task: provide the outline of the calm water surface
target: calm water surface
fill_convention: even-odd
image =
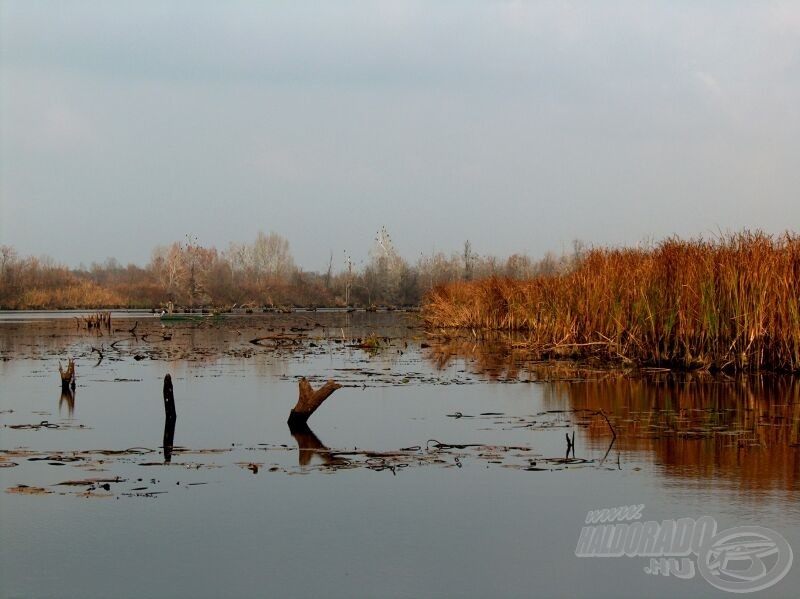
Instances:
[[[800,505],[796,499],[800,477],[800,386],[785,376],[731,379],[666,374],[597,373],[565,366],[545,370],[493,345],[428,337],[410,314],[319,313],[230,317],[222,321],[162,323],[148,314],[115,314],[110,331],[79,330],[73,314],[0,315],[0,537],[0,597],[665,597],[730,596],[698,575],[690,579],[647,574],[648,557],[578,558],[574,553],[588,510],[643,503],[645,521],[713,516],[721,530],[743,525],[769,527],[800,552]],[[297,400],[298,378],[305,376],[316,386],[332,378],[343,384],[311,418],[308,430],[290,431],[285,419]],[[177,412],[173,450],[165,452],[162,380],[168,372],[174,381]],[[781,581],[754,596],[797,597],[800,565],[795,564]],[[74,394],[61,392],[57,365],[75,356],[78,382]],[[575,435],[575,452],[567,460],[565,434]],[[378,349],[360,348],[372,334]]]

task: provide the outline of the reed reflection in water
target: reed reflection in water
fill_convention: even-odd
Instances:
[[[602,412],[608,415],[617,434],[613,450],[627,454],[635,453],[645,461],[662,468],[665,474],[702,480],[715,479],[745,491],[797,490],[800,485],[800,380],[790,375],[743,375],[734,377],[707,373],[679,373],[660,370],[607,369],[568,362],[545,362],[528,360],[523,349],[507,335],[502,339],[448,339],[431,342],[426,356],[439,369],[447,368],[455,360],[463,360],[466,369],[490,380],[522,380],[543,385],[544,409],[570,412],[579,432],[577,440],[597,450],[607,448],[613,433],[604,419],[590,416]]]
[[[573,410],[601,410],[613,415],[618,436],[617,447],[622,452],[638,452],[655,464],[663,466],[665,474],[688,475],[729,480],[743,490],[797,489],[800,481],[800,383],[795,378],[782,376],[729,378],[669,374],[660,376],[634,378],[626,376],[596,380],[552,382],[544,389],[545,406],[563,405],[565,400]],[[588,442],[599,447],[608,442],[608,428],[594,418],[582,424]]]

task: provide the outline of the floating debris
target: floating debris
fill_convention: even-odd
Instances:
[[[53,493],[45,488],[28,486],[23,484],[20,484],[14,487],[10,487],[6,489],[6,493],[16,494],[31,495],[44,495]]]
[[[49,429],[57,429],[62,426],[58,424],[52,423],[46,420],[44,420],[37,424],[28,424],[10,425],[6,425],[7,428],[22,430],[38,430],[42,428]]]
[[[77,480],[69,480],[58,483],[56,486],[93,486],[95,485],[102,486],[108,491],[108,483],[116,483],[125,482],[126,479],[123,479],[119,477],[113,478],[92,478]]]

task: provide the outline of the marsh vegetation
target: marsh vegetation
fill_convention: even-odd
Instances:
[[[507,342],[537,358],[572,357],[615,363],[687,369],[754,371],[765,370],[800,371],[800,237],[791,233],[778,237],[746,232],[711,241],[668,239],[651,248],[589,249],[569,271],[519,280],[496,276],[481,280],[455,282],[440,286],[427,295],[423,310],[427,326],[449,336],[447,330],[460,329],[476,337],[492,333],[520,333]]]
[[[800,360],[800,237],[790,232],[778,237],[746,231],[709,240],[668,239],[654,245],[631,248],[586,248],[576,241],[571,252],[535,260],[519,254],[503,260],[475,253],[468,241],[461,252],[421,256],[414,265],[403,259],[384,228],[377,235],[368,261],[356,267],[346,252],[337,272],[332,254],[325,273],[307,272],[296,266],[287,241],[278,234],[259,234],[251,244],[232,244],[224,251],[202,246],[193,238],[155,249],[149,265],[121,267],[114,259],[86,268],[70,269],[46,258],[20,258],[11,247],[3,247],[0,274],[0,307],[18,309],[127,307],[229,310],[252,312],[309,307],[421,306],[429,332],[445,337],[492,337],[535,359],[574,358],[616,365],[719,371],[799,371]]]

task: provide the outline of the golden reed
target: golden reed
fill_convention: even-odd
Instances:
[[[36,288],[24,291],[20,300],[14,307],[18,309],[96,309],[112,307],[127,306],[125,299],[112,290],[106,289],[90,281],[74,281],[69,284],[55,288]]]
[[[563,356],[592,357],[647,366],[748,371],[800,371],[800,237],[790,232],[778,237],[744,231],[712,241],[668,239],[651,249],[593,249],[587,252],[569,273],[518,280],[497,277],[476,281],[451,283],[434,289],[425,298],[422,314],[429,327],[524,332],[524,346],[541,357]]]

